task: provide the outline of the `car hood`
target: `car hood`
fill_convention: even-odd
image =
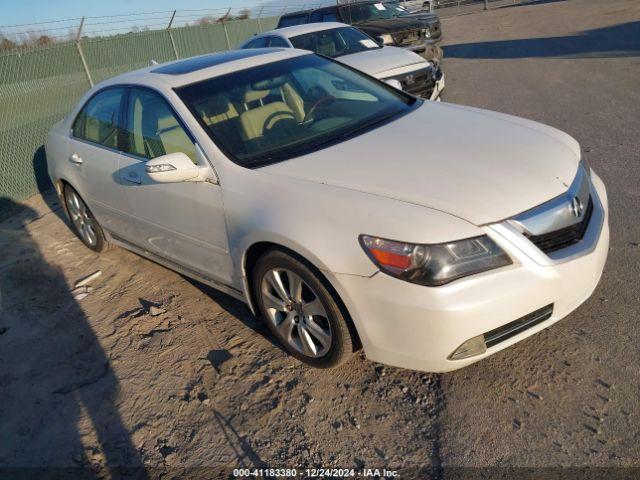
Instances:
[[[414,20],[419,20],[424,23],[429,24],[437,23],[440,21],[438,16],[435,14],[426,13],[422,12],[416,12],[408,15],[403,18],[410,18]]]
[[[416,64],[416,68],[421,66],[426,67],[427,63],[422,57],[408,50],[389,46],[381,48],[369,50],[353,54],[337,57],[336,60],[369,74],[373,75],[387,71],[392,69],[404,67],[410,65]]]
[[[426,102],[413,111],[388,124],[336,145],[264,168],[268,172],[386,197],[442,211],[466,220],[476,225],[489,224],[509,218],[564,193],[576,175],[580,156],[579,146],[573,138],[554,128],[519,118],[483,110],[442,103]]]
[[[394,18],[382,20],[370,20],[362,22],[357,22],[352,25],[356,27],[373,36],[374,36],[386,33],[392,33],[423,28],[423,22],[417,19],[407,17],[405,18]]]

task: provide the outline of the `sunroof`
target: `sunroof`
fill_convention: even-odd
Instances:
[[[258,49],[232,50],[227,52],[215,53],[187,59],[162,66],[151,71],[155,73],[173,75],[180,75],[190,73],[202,69],[222,64],[233,61],[283,50],[282,48],[264,48]]]

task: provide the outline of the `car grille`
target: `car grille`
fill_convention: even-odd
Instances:
[[[550,304],[514,321],[487,332],[484,335],[486,347],[489,348],[510,338],[551,318],[553,311],[553,304]]]
[[[525,234],[529,240],[537,246],[543,253],[549,253],[566,248],[580,241],[584,236],[588,227],[593,211],[593,201],[590,196],[585,214],[582,221],[568,227],[544,234],[538,235],[533,235]]]
[[[408,46],[413,45],[420,44],[424,43],[425,34],[425,30],[409,30],[402,32],[396,33],[392,36],[395,42],[398,46]]]
[[[404,91],[413,95],[426,98],[430,98],[433,91],[439,74],[440,79],[442,75],[439,69],[435,71],[429,67],[421,70],[416,71],[400,76],[392,77],[400,82]]]

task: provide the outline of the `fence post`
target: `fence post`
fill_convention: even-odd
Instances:
[[[488,0],[484,0],[484,10],[488,10],[489,6],[488,5]]]
[[[231,9],[230,7],[222,18],[222,23],[226,41],[228,51],[229,50],[231,50],[231,46],[229,37],[226,25],[226,21],[230,13]]]
[[[81,42],[81,37],[84,24],[85,20],[85,17],[82,17],[78,30],[75,41],[76,47],[79,55],[90,87],[94,87],[94,83],[92,78],[82,49]]]
[[[173,50],[176,60],[180,58],[179,57],[175,42],[173,37],[172,30],[172,24],[174,20],[176,14],[176,10],[174,10],[168,25],[167,30]]]
[[[257,17],[257,21],[259,33],[262,33],[263,31],[262,25],[261,22],[261,16],[263,12],[264,8],[264,5],[262,5],[258,13]]]

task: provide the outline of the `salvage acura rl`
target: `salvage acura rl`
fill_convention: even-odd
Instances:
[[[316,367],[335,366],[361,345],[370,359],[397,366],[430,371],[447,371],[470,364],[550,326],[580,305],[593,291],[601,275],[608,250],[607,196],[601,179],[583,162],[577,141],[558,130],[523,119],[477,109],[423,101],[332,60],[295,49],[256,49],[213,54],[151,67],[110,79],[92,89],[66,118],[54,126],[46,142],[49,173],[77,235],[91,250],[102,251],[110,244],[119,245],[245,301],[292,355]]]

